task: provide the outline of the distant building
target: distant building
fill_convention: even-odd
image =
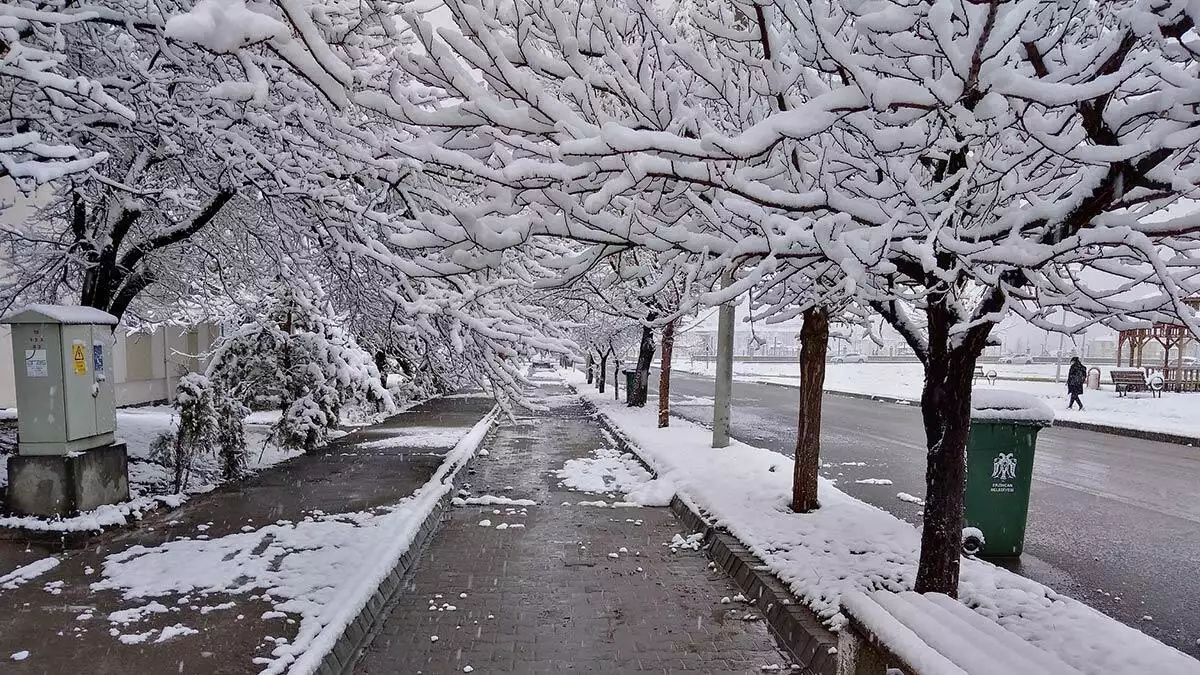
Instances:
[[[221,333],[220,327],[210,324],[202,324],[195,326],[161,326],[149,332],[143,331],[127,332],[118,326],[113,353],[115,399],[118,407],[172,401],[180,378],[185,374],[202,370],[207,364],[201,357],[209,352]],[[10,408],[16,405],[10,328],[3,325],[0,329],[0,408]]]

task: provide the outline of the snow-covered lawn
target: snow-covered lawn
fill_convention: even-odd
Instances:
[[[711,514],[754,553],[835,631],[845,625],[838,600],[849,591],[910,590],[914,582],[919,552],[919,533],[913,526],[884,511],[850,497],[822,478],[819,511],[803,515],[790,512],[791,461],[775,453],[734,441],[729,448],[712,450],[710,430],[675,417],[669,429],[658,429],[653,409],[630,409],[582,384],[583,376],[570,370],[565,376],[638,446],[638,452],[663,479],[674,484],[682,500]],[[1200,667],[1192,658],[1043,585],[982,561],[963,559],[959,598],[968,606],[1030,642],[1085,672],[1113,675],[1197,673]]]
[[[1056,419],[1083,422],[1196,437],[1200,437],[1200,393],[1163,393],[1160,399],[1141,393],[1119,398],[1108,382],[1109,367],[1104,366],[1101,390],[1085,389],[1083,396],[1085,410],[1067,410],[1066,383],[1008,379],[998,380],[994,387],[1031,393],[1046,401],[1055,411]],[[923,373],[920,363],[881,363],[841,364],[829,363],[826,372],[825,390],[914,401],[920,399]],[[799,368],[798,363],[756,363],[734,362],[735,379],[750,382],[767,382],[792,386],[798,386]],[[995,370],[1002,376],[1038,375],[1053,378],[1054,364],[1015,365],[985,364],[984,371]],[[686,371],[713,374],[713,365],[684,358],[672,366]],[[975,385],[976,389],[989,389],[994,386],[981,379]]]

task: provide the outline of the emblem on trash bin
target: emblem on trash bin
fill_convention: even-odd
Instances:
[[[993,467],[992,478],[995,480],[1011,480],[1015,478],[1017,465],[1016,460],[1013,453],[999,453],[993,461]]]

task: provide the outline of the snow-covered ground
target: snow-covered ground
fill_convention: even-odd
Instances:
[[[853,591],[910,590],[914,583],[919,551],[920,534],[913,526],[884,511],[850,497],[822,478],[819,511],[801,515],[790,511],[791,461],[775,453],[734,441],[729,448],[711,449],[711,431],[685,420],[673,418],[669,429],[658,429],[653,409],[630,409],[583,385],[583,375],[570,371],[565,376],[638,446],[638,452],[664,480],[672,483],[684,501],[709,513],[752,551],[835,631],[845,625],[839,602],[842,594]],[[1114,675],[1152,673],[1159,675],[1200,673],[1200,664],[1184,654],[1081,603],[1040,584],[982,561],[963,559],[959,598],[969,607],[1084,672]]]
[[[177,539],[151,548],[136,546],[108,556],[103,565],[101,580],[91,585],[93,590],[117,590],[132,606],[109,615],[116,640],[139,642],[164,638],[154,630],[141,632],[136,624],[148,613],[168,611],[183,597],[200,606],[206,596],[253,594],[273,604],[272,615],[297,617],[300,631],[291,642],[279,638],[270,658],[254,660],[264,674],[289,672],[298,675],[315,672],[321,660],[404,554],[434,506],[453,488],[453,474],[472,457],[496,417],[492,413],[470,428],[449,428],[458,440],[449,442],[450,451],[433,477],[410,497],[392,505],[368,511],[336,514],[314,512],[299,522],[279,521],[263,527],[214,538]],[[233,602],[201,607],[200,611],[235,611]]]
[[[1028,392],[1045,400],[1055,412],[1056,419],[1091,423],[1200,438],[1200,393],[1163,393],[1160,399],[1142,393],[1119,397],[1108,382],[1109,366],[1102,367],[1102,390],[1085,389],[1082,399],[1086,410],[1067,410],[1066,383],[1054,383],[1054,364],[1013,365],[985,364],[984,371],[995,370],[1002,379],[993,385],[981,379],[975,383],[976,389],[1000,388]],[[922,366],[918,363],[881,363],[841,364],[829,363],[826,369],[825,390],[870,395],[906,400],[919,400],[923,378]],[[758,363],[734,362],[735,379],[797,386],[799,379],[798,363]],[[672,366],[690,372],[713,374],[713,364],[682,358]],[[1047,382],[1010,379],[1019,377],[1049,378]]]

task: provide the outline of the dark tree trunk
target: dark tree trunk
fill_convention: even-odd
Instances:
[[[605,391],[607,372],[607,367],[608,353],[602,353],[600,361],[600,369],[598,381],[598,391],[603,394]]]
[[[382,350],[376,352],[374,359],[379,375],[381,386],[386,389],[388,382],[387,360],[386,355]]]
[[[966,469],[965,450],[970,428],[972,381],[976,361],[984,346],[989,329],[975,328],[964,337],[953,338],[949,332],[957,320],[945,299],[933,296],[929,300],[928,317],[929,348],[921,405],[927,443],[926,497],[919,567],[915,587],[917,593],[938,592],[957,597],[958,588]]]
[[[633,388],[627,393],[628,405],[632,407],[644,407],[647,401],[648,395],[649,374],[655,350],[654,335],[653,328],[648,325],[643,325],[638,357],[635,369],[634,384]],[[656,313],[650,313],[646,321],[653,321],[656,317]]]
[[[587,384],[592,384],[594,380],[594,364],[593,355],[589,352],[586,356],[586,380]]]
[[[799,419],[795,454],[792,507],[795,512],[806,513],[819,508],[818,495],[818,479],[820,455],[820,439],[823,387],[829,334],[828,312],[823,306],[806,310],[801,330]]]
[[[620,361],[614,358],[613,380],[614,396],[614,400],[619,400],[619,395],[620,387],[619,383],[620,367]]]
[[[658,400],[659,404],[658,411],[658,428],[664,428],[669,426],[670,414],[670,406],[669,402],[671,369],[673,352],[675,321],[673,320],[664,326],[661,341],[660,378]]]
[[[160,233],[123,248],[134,224],[143,216],[142,212],[135,209],[125,210],[106,232],[107,244],[99,250],[91,242],[91,237],[87,231],[87,212],[81,198],[76,197],[73,204],[72,227],[79,253],[86,265],[79,304],[103,310],[120,319],[138,295],[157,280],[145,262],[156,252],[185,241],[206,227],[236,194],[233,190],[222,190],[185,226],[169,227]]]

